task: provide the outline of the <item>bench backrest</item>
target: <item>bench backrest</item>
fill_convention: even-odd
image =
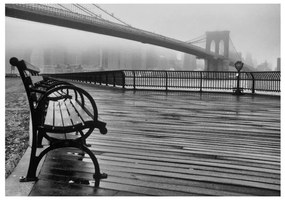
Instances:
[[[95,101],[89,93],[82,89],[66,82],[54,80],[50,78],[44,78],[39,75],[39,71],[33,66],[29,66],[29,64],[23,60],[20,61],[16,58],[10,58],[10,65],[17,67],[25,87],[29,103],[31,114],[32,122],[35,126],[39,124],[49,126],[55,125],[51,129],[54,130],[56,125],[59,133],[63,129],[67,129],[71,132],[74,132],[76,126],[81,129],[87,129],[91,126],[94,130],[94,127],[98,128],[102,134],[106,133],[105,123],[98,121],[98,113]],[[61,128],[65,126],[70,126],[70,128]]]
[[[17,67],[19,73],[24,85],[29,102],[31,112],[32,111],[34,110],[34,103],[37,97],[36,97],[35,93],[32,93],[31,88],[33,88],[36,83],[41,81],[42,79],[43,81],[43,77],[39,75],[40,71],[39,68],[36,67],[30,64],[23,60],[19,61],[17,58],[14,57],[10,59],[10,64],[13,66]]]
[[[40,82],[44,80],[45,79],[41,76],[37,75],[38,76],[30,76],[31,82],[34,86],[35,84]]]

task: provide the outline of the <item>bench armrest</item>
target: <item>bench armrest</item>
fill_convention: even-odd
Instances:
[[[33,87],[29,89],[31,90],[31,92],[41,93],[42,94],[46,93],[46,91],[45,90],[41,90]]]
[[[62,86],[66,85],[69,86],[73,86],[73,85],[67,82],[61,81],[54,81],[53,83],[48,86],[48,90],[54,88],[58,86]]]
[[[56,96],[58,97],[47,97],[47,99],[53,101],[57,101],[61,99],[72,99],[72,96],[65,94],[67,95]],[[43,95],[48,92],[46,91],[48,90],[44,90],[33,87],[30,88],[31,92],[35,93],[39,93]]]
[[[99,130],[101,134],[107,134],[107,132],[106,123],[98,120],[96,121],[95,122],[96,126]]]

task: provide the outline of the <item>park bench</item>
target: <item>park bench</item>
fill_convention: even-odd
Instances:
[[[98,120],[98,113],[95,101],[93,99],[86,91],[76,86],[69,83],[42,76],[39,73],[39,69],[23,60],[20,61],[14,57],[10,59],[10,64],[17,67],[25,88],[29,103],[31,115],[32,133],[32,139],[30,160],[27,175],[20,178],[20,182],[33,181],[37,180],[36,173],[39,162],[49,151],[60,148],[69,147],[73,147],[82,150],[83,154],[87,153],[90,157],[94,165],[95,172],[93,176],[95,183],[95,187],[99,186],[100,180],[107,177],[107,174],[100,172],[99,164],[96,157],[88,147],[86,140],[94,130],[96,127],[103,134],[107,134],[106,123]],[[43,138],[47,139],[49,143],[47,147],[39,153],[37,153],[37,148],[43,147],[42,142]]]

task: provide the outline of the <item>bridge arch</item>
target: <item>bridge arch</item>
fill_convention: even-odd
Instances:
[[[225,49],[224,40],[220,40],[219,45],[219,49],[218,53],[219,55],[223,55],[223,57],[225,53]]]
[[[206,32],[206,51],[208,52],[212,52],[212,48],[213,46],[212,44],[214,41],[215,47],[214,53],[217,55],[221,56],[221,55],[228,59],[229,55],[229,43],[230,39],[229,35],[230,31],[214,31],[212,32]],[[211,71],[223,71],[228,70],[228,64],[226,60],[220,59],[220,60],[208,58],[207,60],[206,58],[206,70]]]
[[[215,31],[211,32],[206,32],[206,51],[207,51],[211,52],[212,44],[213,40],[215,43],[215,54],[219,54],[223,52],[223,54],[221,54],[227,58],[228,58],[229,54],[229,35],[230,31]]]
[[[216,42],[213,40],[212,39],[210,46],[210,51],[215,53],[216,46]]]

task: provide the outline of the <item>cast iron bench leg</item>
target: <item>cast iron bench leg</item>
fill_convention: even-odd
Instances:
[[[95,187],[99,187],[100,181],[101,179],[105,179],[107,178],[107,174],[103,173],[101,175],[100,170],[99,164],[97,160],[97,159],[90,149],[89,150],[86,146],[82,145],[81,147],[83,151],[85,151],[90,157],[94,165],[95,171],[94,175],[93,176],[93,177],[95,181]]]
[[[38,133],[37,146],[39,148],[43,148],[42,139],[43,141],[43,135],[40,133]]]
[[[30,157],[29,166],[26,178],[25,176],[20,177],[20,182],[22,182],[35,181],[39,179],[36,176],[37,167],[39,163],[40,159],[36,155],[37,146],[36,145],[37,141],[36,138],[37,134],[36,136],[37,130],[36,132],[34,125],[33,128],[33,137],[31,149],[31,153]]]

